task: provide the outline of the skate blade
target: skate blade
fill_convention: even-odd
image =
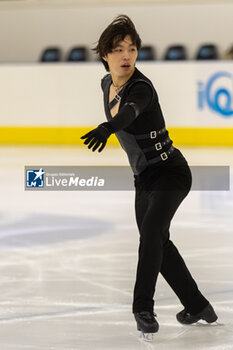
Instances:
[[[154,334],[156,333],[146,333],[140,332],[140,336],[139,336],[141,340],[148,342],[152,342],[154,339]]]
[[[191,325],[196,326],[194,325],[206,327],[208,326],[210,327],[219,326],[223,326],[224,324],[217,322],[219,321],[210,322],[212,323],[208,322],[204,321],[205,320],[201,320],[199,321],[194,324]]]

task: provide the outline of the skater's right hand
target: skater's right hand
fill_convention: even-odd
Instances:
[[[99,146],[98,152],[101,152],[104,148],[107,142],[108,137],[112,134],[111,129],[107,122],[101,124],[96,128],[92,130],[86,134],[81,137],[81,139],[86,139],[84,142],[84,144],[88,145],[89,150],[90,149],[92,148],[92,151],[95,151]]]

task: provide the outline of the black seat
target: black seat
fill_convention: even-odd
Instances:
[[[138,53],[137,61],[146,61],[155,60],[155,55],[154,48],[151,46],[145,46],[141,47],[141,48]]]
[[[51,47],[50,48],[46,48],[42,53],[40,61],[43,62],[57,62],[61,60],[61,50],[59,48]]]
[[[179,60],[186,60],[187,58],[186,50],[184,46],[182,45],[175,45],[167,48],[164,58],[166,60],[170,60],[174,61]]]
[[[76,62],[87,61],[88,59],[88,52],[86,47],[82,46],[76,46],[78,47],[73,47],[70,51],[67,58],[67,61],[72,62]]]
[[[218,54],[216,45],[212,44],[204,44],[199,47],[196,57],[197,60],[205,60],[218,59]]]

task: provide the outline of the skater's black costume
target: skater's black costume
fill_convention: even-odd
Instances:
[[[179,150],[173,146],[168,134],[156,92],[151,81],[135,68],[133,74],[113,100],[109,102],[110,87],[113,82],[110,74],[106,75],[102,80],[101,84],[104,95],[104,103],[106,115],[108,121],[101,124],[96,128],[81,137],[81,139],[86,139],[84,143],[94,151],[98,149],[99,153],[105,147],[107,140],[111,133],[115,133],[121,145],[126,152],[132,169],[134,173],[136,193],[135,205],[136,219],[140,234],[139,256],[136,281],[134,291],[133,312],[137,323],[138,329],[145,333],[157,332],[159,327],[153,313],[154,303],[153,299],[157,278],[160,271],[184,306],[183,310],[176,315],[178,321],[183,324],[192,324],[201,319],[211,323],[217,320],[217,316],[208,301],[200,292],[177,249],[170,239],[170,223],[177,209],[190,190],[191,184],[191,174],[188,164]],[[112,118],[110,111],[119,102],[118,113]]]
[[[189,314],[196,314],[202,311],[209,303],[199,290],[177,249],[170,239],[169,229],[171,221],[177,209],[190,190],[191,184],[191,174],[188,164],[179,150],[173,146],[168,134],[156,92],[151,81],[135,68],[134,73],[114,100],[109,105],[109,90],[112,82],[110,73],[104,77],[101,84],[104,94],[104,103],[106,115],[108,122],[99,125],[115,133],[122,147],[127,153],[131,167],[134,173],[136,193],[135,206],[137,223],[140,234],[139,256],[136,281],[134,292],[133,313],[144,311],[153,312],[154,303],[153,299],[158,273],[161,273],[176,294]],[[118,114],[113,118],[110,113],[110,108],[121,98]]]

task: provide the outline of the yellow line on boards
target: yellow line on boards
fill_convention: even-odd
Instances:
[[[84,141],[79,138],[97,126],[79,127],[38,127],[4,126],[0,126],[0,144],[3,145],[82,145]],[[174,145],[193,146],[233,146],[233,128],[192,128],[168,127],[170,137],[174,141]],[[115,135],[111,135],[108,141],[108,145],[120,145]]]
[[[191,146],[233,146],[233,128],[168,128],[170,138],[174,141],[174,145]]]

